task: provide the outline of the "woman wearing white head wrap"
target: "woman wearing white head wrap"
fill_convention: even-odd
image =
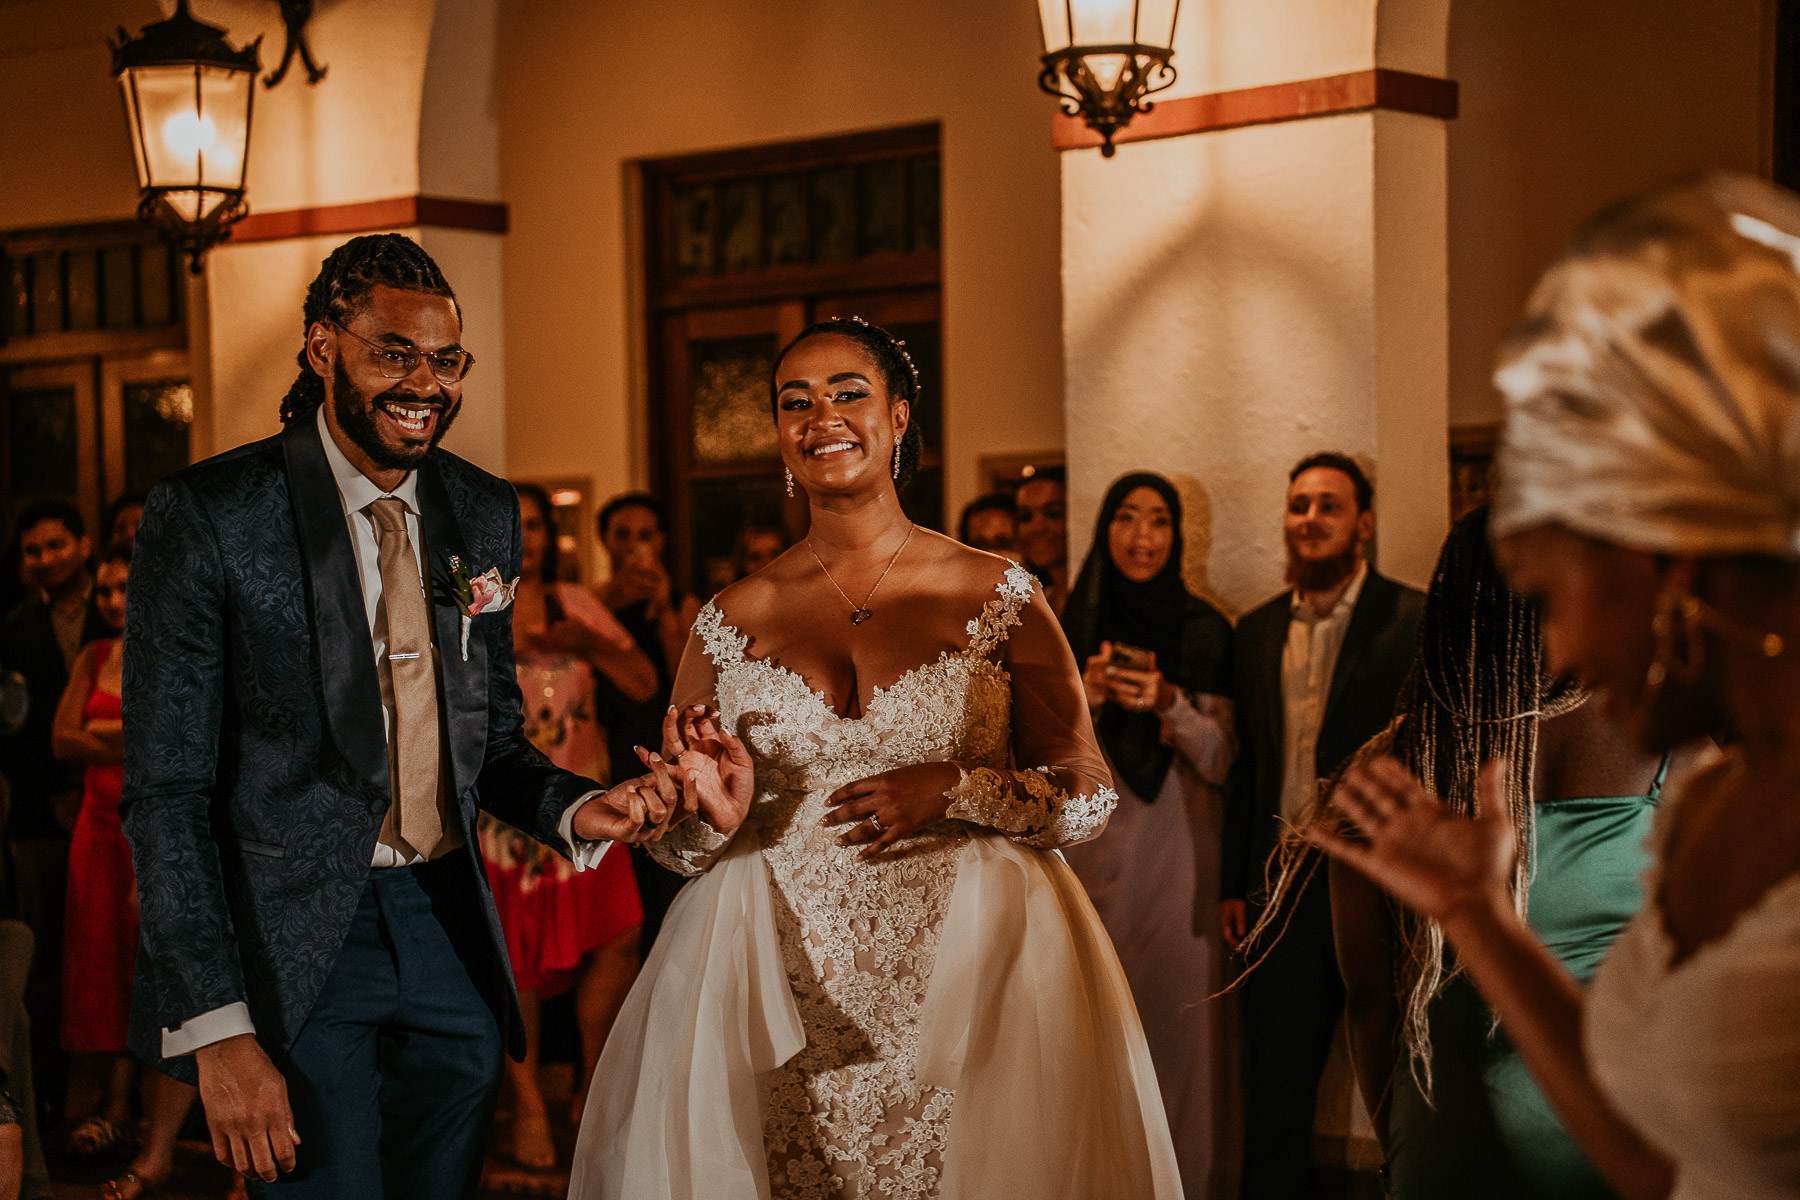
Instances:
[[[1391,760],[1354,772],[1332,799],[1347,826],[1311,837],[1425,915],[1436,918],[1583,1148],[1623,1195],[1698,1200],[1800,1196],[1800,269],[1800,199],[1747,176],[1713,175],[1659,189],[1599,214],[1540,283],[1495,375],[1508,406],[1490,527],[1512,587],[1542,601],[1551,662],[1579,674],[1647,750],[1662,751],[1712,735],[1733,748],[1685,784],[1659,818],[1645,904],[1585,993],[1530,934],[1510,896],[1511,828],[1492,764],[1475,819],[1450,816]]]

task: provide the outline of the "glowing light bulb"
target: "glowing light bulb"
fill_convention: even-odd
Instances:
[[[215,125],[209,117],[203,117],[190,109],[171,116],[164,125],[163,134],[165,143],[172,152],[184,158],[196,158],[201,154],[212,150],[217,137]]]

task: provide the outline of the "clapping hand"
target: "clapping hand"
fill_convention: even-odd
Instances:
[[[1484,768],[1478,786],[1479,815],[1472,819],[1449,812],[1392,758],[1383,758],[1349,772],[1329,802],[1362,839],[1314,825],[1305,835],[1310,842],[1357,870],[1414,910],[1441,922],[1488,905],[1509,907],[1508,890],[1514,862],[1514,837],[1505,792],[1506,761],[1497,758]]]
[[[672,705],[664,718],[662,758],[673,761],[685,793],[701,816],[720,833],[734,833],[747,814],[754,792],[754,764],[742,741],[725,729],[715,713],[702,704],[679,710]],[[640,749],[639,754],[647,762],[656,757]]]

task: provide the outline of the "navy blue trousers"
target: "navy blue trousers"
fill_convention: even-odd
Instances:
[[[371,871],[345,944],[289,1054],[281,1064],[299,1136],[296,1170],[267,1185],[251,1177],[250,1194],[278,1200],[359,1200],[363,1198],[450,1198],[475,1196],[502,1075],[503,1038],[494,999],[481,984],[494,978],[492,952],[466,849],[429,864]]]

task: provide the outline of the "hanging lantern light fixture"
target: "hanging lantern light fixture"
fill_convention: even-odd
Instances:
[[[1153,107],[1145,98],[1173,86],[1177,75],[1170,61],[1180,0],[1039,0],[1045,50],[1039,82],[1042,89],[1061,100],[1065,114],[1079,117],[1102,137],[1101,155],[1113,157],[1115,135],[1137,115]]]
[[[191,271],[198,273],[204,251],[225,236],[229,226],[248,213],[244,195],[255,77],[259,69],[260,37],[241,51],[232,49],[222,29],[194,19],[185,0],[178,0],[173,18],[146,26],[135,40],[121,27],[113,49],[113,71],[121,87],[140,184],[139,218],[157,223],[188,253]]]

